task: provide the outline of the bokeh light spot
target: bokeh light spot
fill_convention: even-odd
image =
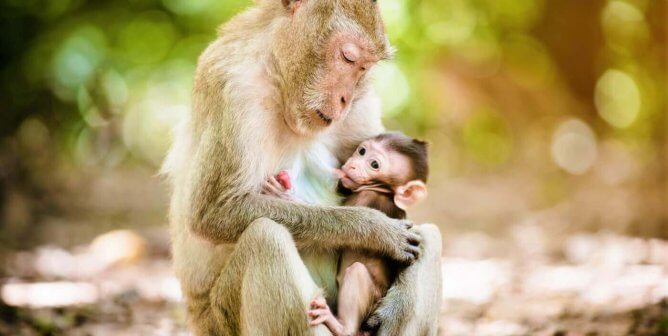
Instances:
[[[625,128],[631,125],[638,115],[641,108],[641,97],[639,88],[636,82],[631,76],[624,72],[619,70],[612,69],[607,71],[601,76],[597,82],[595,90],[595,104],[599,115],[611,125],[620,128]]]
[[[374,85],[380,96],[383,104],[383,111],[386,116],[396,115],[408,102],[410,94],[410,87],[406,77],[398,66],[393,63],[386,62],[381,63],[374,67]]]
[[[569,119],[559,125],[553,136],[551,150],[552,157],[554,161],[559,167],[572,174],[577,175],[581,175],[587,172],[592,167],[596,160],[598,155],[597,141],[593,132],[587,124],[578,119]]]
[[[133,154],[148,160],[152,164],[159,165],[167,151],[171,142],[172,131],[176,124],[190,112],[190,94],[192,87],[192,74],[194,70],[194,66],[191,62],[182,60],[174,60],[156,69],[148,81],[148,87],[142,99],[130,107],[123,121],[123,141]]]
[[[127,84],[123,78],[118,72],[114,70],[110,70],[103,75],[101,84],[105,94],[108,102],[114,107],[117,107],[123,104],[128,100],[129,94]],[[119,110],[112,109],[114,112]]]
[[[396,37],[402,35],[403,31],[408,27],[408,22],[409,16],[406,7],[405,0],[385,0],[380,7],[381,13],[389,36]]]
[[[119,41],[121,54],[129,61],[140,64],[154,63],[160,61],[166,56],[173,44],[176,37],[176,32],[174,27],[168,17],[163,12],[151,12],[140,15],[123,28],[120,34]]]
[[[636,52],[638,44],[645,42],[650,34],[643,13],[637,8],[628,2],[622,1],[610,1],[601,13],[601,23],[605,39],[608,45],[616,51],[627,53],[632,52]]]
[[[106,37],[98,28],[91,26],[86,26],[76,31],[67,39],[62,44],[52,60],[52,69],[55,81],[55,89],[56,93],[60,93],[61,98],[66,100],[73,99],[79,86],[89,80],[105,56],[106,50]]]
[[[422,4],[420,14],[422,20],[427,23],[431,23],[426,26],[426,35],[436,44],[455,45],[464,41],[472,35],[476,27],[478,19],[476,12],[468,2],[459,0],[460,1],[451,1],[439,3],[430,3],[426,2]]]

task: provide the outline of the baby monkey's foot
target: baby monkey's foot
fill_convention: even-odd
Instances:
[[[319,297],[311,301],[311,307],[307,314],[313,319],[310,323],[311,326],[315,326],[324,323],[333,334],[335,336],[352,336],[346,329],[343,325],[332,313],[324,298],[323,297]]]

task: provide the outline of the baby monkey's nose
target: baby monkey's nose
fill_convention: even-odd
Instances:
[[[341,95],[340,100],[342,107],[345,108],[350,99],[349,98],[347,95]]]

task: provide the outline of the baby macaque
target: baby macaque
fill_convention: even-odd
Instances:
[[[410,138],[400,133],[384,133],[361,143],[353,154],[341,168],[334,171],[338,181],[338,191],[344,198],[343,204],[350,206],[366,206],[383,212],[390,217],[402,219],[406,217],[406,210],[427,196],[426,182],[428,174],[427,147],[425,142]],[[371,313],[378,302],[386,293],[397,273],[399,265],[393,265],[381,256],[372,255],[365,251],[351,251],[343,251],[339,265],[337,280],[339,288],[338,295],[338,318],[333,314],[323,298],[313,300],[308,314],[313,318],[311,325],[324,323],[335,336],[357,335],[366,316]],[[263,193],[297,201],[290,193],[290,179],[286,172],[282,172],[274,177],[270,177],[263,187]]]

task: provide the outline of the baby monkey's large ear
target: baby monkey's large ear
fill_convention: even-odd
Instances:
[[[403,185],[396,188],[394,198],[394,202],[400,209],[405,210],[413,206],[422,200],[427,196],[427,190],[426,186],[422,181],[418,180],[412,180]]]

